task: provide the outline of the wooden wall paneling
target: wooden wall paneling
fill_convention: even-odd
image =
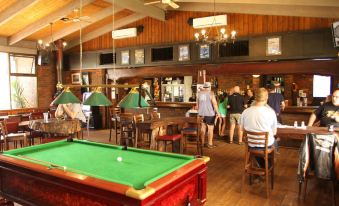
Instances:
[[[191,25],[186,24],[189,17],[193,18],[213,15],[213,13],[205,12],[192,12],[168,11],[165,22],[161,22],[148,17],[141,20],[128,26],[136,26],[140,24],[144,24],[144,32],[135,38],[116,40],[116,45],[118,48],[123,47],[128,47],[140,45],[161,44],[192,41],[194,40],[194,33],[201,30],[194,30]],[[227,30],[229,34],[231,30],[236,29],[238,37],[245,36],[261,35],[270,33],[294,31],[325,28],[328,28],[335,19],[327,19],[300,17],[274,16],[268,15],[236,14],[230,13],[228,15],[228,23]],[[98,50],[106,48],[110,48],[111,41],[110,34],[105,34],[103,38],[99,37],[90,41],[84,43],[84,51],[94,50]],[[125,11],[118,15],[120,16],[124,15],[126,16],[129,11]],[[214,33],[216,31],[212,29]]]

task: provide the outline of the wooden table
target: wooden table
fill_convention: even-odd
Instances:
[[[185,117],[179,116],[181,117],[171,117],[163,118],[152,120],[147,120],[143,122],[140,122],[136,123],[137,135],[139,132],[137,131],[140,131],[150,129],[152,130],[151,138],[150,149],[155,150],[156,150],[157,146],[156,138],[158,135],[162,135],[166,133],[166,129],[160,129],[166,127],[169,125],[182,125],[190,119],[188,118],[192,118],[197,119],[193,117]]]
[[[48,134],[57,134],[66,135],[73,137],[74,135],[75,134],[81,131],[81,125],[79,120],[78,119],[70,120],[62,120],[54,118],[52,118],[47,121],[42,120],[44,119],[39,119],[27,121],[23,121],[19,123],[19,127],[24,128],[28,128],[32,130],[37,131]],[[42,143],[44,143],[61,140],[66,138],[65,136],[59,137],[54,137],[56,136],[51,137],[48,135],[49,136],[48,138],[44,138],[42,139]]]
[[[315,127],[311,126],[313,127],[306,127],[306,129],[296,128],[278,128],[277,131],[276,137],[278,137],[282,139],[286,139],[288,140],[292,139],[297,140],[302,140],[304,139],[306,134],[308,133],[323,134],[330,134],[327,127]],[[338,135],[339,131],[339,128],[335,128],[335,131]]]
[[[42,132],[46,133],[63,134],[68,135],[72,135],[80,131],[81,131],[81,125],[79,120],[78,119],[68,120],[62,120],[54,118],[52,118],[47,121],[45,121],[42,119],[33,120],[29,121],[29,128],[33,130]]]

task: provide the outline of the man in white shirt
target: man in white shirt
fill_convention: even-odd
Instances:
[[[271,147],[275,141],[274,136],[277,131],[277,117],[275,111],[271,108],[266,105],[268,98],[268,91],[264,88],[259,88],[256,93],[254,105],[248,108],[242,113],[240,121],[240,125],[242,130],[254,132],[269,132],[268,142],[268,146]],[[257,140],[257,142],[261,143],[258,148],[256,144],[257,149],[264,149],[264,140]],[[249,147],[255,146],[249,143]],[[258,161],[262,167],[261,161]],[[251,140],[254,141],[256,140]]]

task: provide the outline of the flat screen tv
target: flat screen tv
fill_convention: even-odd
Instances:
[[[113,57],[113,53],[102,53],[101,55],[100,53],[99,60],[100,60],[99,65],[113,64],[116,60],[116,56],[114,54],[114,60]]]
[[[165,47],[163,48],[152,48],[151,51],[151,56],[152,62],[161,61],[172,61],[173,59],[173,47]]]
[[[331,88],[331,76],[315,75],[313,77],[313,97],[327,97],[329,94],[330,96]]]

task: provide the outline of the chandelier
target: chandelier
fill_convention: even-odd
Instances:
[[[218,21],[219,17],[220,18],[225,21],[224,22],[223,26],[227,24],[227,17],[226,15],[222,15],[216,16],[216,9],[215,0],[213,0],[213,10],[214,16],[205,18],[208,23],[206,23],[206,24],[208,28],[204,28],[199,32],[195,32],[194,37],[196,42],[209,43],[226,43],[230,41],[233,43],[235,42],[237,33],[235,30],[231,31],[230,35],[226,33],[226,28],[222,27],[221,29],[220,26],[221,25]],[[219,30],[217,29],[220,28]]]
[[[53,34],[53,23],[50,23],[50,32],[51,42],[42,42],[44,41],[40,39],[38,40],[37,49],[39,51],[48,51],[46,52],[54,51],[58,50],[58,48],[56,44],[54,43]],[[67,46],[67,42],[64,41],[62,42],[63,48]]]

